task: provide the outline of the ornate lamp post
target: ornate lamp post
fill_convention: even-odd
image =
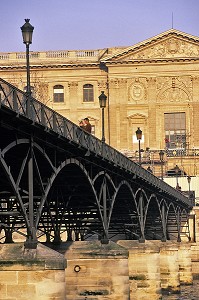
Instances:
[[[27,248],[34,249],[37,247],[37,243],[36,230],[34,223],[34,204],[33,193],[34,195],[33,186],[33,145],[32,140],[31,138],[30,147],[31,149],[28,160],[28,188],[29,196],[28,194],[29,200],[29,215],[30,227],[28,228],[28,232],[27,239],[25,243],[25,247]],[[25,19],[25,23],[21,28],[23,40],[23,42],[26,46],[26,57],[27,79],[27,86],[26,90],[27,98],[27,113],[29,117],[30,115],[30,107],[31,109],[30,100],[31,93],[30,80],[30,75],[29,54],[29,46],[32,42],[32,36],[34,28],[29,22],[30,19]]]
[[[31,96],[30,79],[30,73],[29,56],[29,46],[32,42],[32,36],[34,28],[34,27],[29,23],[30,19],[25,19],[25,23],[21,28],[23,40],[23,42],[26,46],[26,60],[27,78],[27,87],[26,92],[29,98],[30,95]]]
[[[176,165],[174,169],[176,177],[176,189],[179,190],[181,189],[178,182],[178,177],[180,170],[178,166]]]
[[[104,93],[104,91],[101,91],[101,95],[98,97],[99,99],[100,108],[102,108],[102,141],[104,144],[105,140],[104,127],[104,108],[106,107],[106,103],[107,97]]]
[[[191,200],[190,187],[191,180],[191,176],[187,176],[187,178],[189,189],[189,200]]]
[[[162,150],[160,150],[159,154],[161,165],[161,178],[163,181],[163,163],[164,155],[164,151]]]
[[[142,138],[142,131],[139,126],[138,129],[136,131],[136,135],[139,145],[139,163],[141,166],[141,153],[140,142]]]

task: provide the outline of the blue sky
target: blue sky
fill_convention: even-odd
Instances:
[[[173,28],[194,35],[199,36],[199,0],[1,0],[0,18],[1,22],[0,29],[0,52],[6,52],[25,51],[24,43],[23,45],[20,27],[25,23],[24,18],[29,18],[31,23],[34,27],[33,42],[29,49],[33,51],[58,50],[98,49],[117,46],[130,46],[172,28],[172,13],[173,15]]]

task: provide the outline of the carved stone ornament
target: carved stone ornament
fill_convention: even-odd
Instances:
[[[157,91],[158,90],[159,91],[157,97],[157,102],[162,102],[166,101],[167,102],[183,102],[190,101],[192,98],[192,78],[186,78],[188,77],[183,78],[171,77],[172,78],[166,77],[164,78],[158,79]]]
[[[149,47],[146,49],[142,51],[140,51],[130,56],[129,55],[129,59],[138,59],[159,58],[180,57],[197,57],[199,54],[199,45],[194,44],[186,41],[180,40],[176,38],[170,38],[166,40],[158,43],[157,43],[151,47]]]
[[[76,89],[78,86],[78,82],[69,82],[68,85],[70,89]]]
[[[167,44],[168,50],[169,53],[173,54],[177,53],[177,52],[179,48],[179,41],[177,39],[173,38],[169,39]]]
[[[106,90],[107,88],[107,82],[105,81],[98,81],[98,86],[99,90]]]
[[[135,101],[141,101],[141,100],[145,99],[146,95],[144,85],[141,83],[139,82],[135,82],[130,86],[129,91],[130,100],[133,99]]]
[[[123,78],[115,78],[114,80],[114,78],[110,80],[109,83],[109,87],[112,88],[125,88],[127,83],[127,79]]]
[[[119,88],[119,84],[118,79],[111,79],[109,82],[109,87],[112,88]]]
[[[180,102],[189,101],[189,97],[187,93],[183,89],[177,88],[170,88],[166,90],[160,95],[159,99],[162,103],[162,101],[173,102]]]

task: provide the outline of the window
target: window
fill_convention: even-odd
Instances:
[[[165,141],[166,147],[172,149],[179,148],[183,149],[186,148],[186,126],[185,113],[166,113],[164,114],[165,124]]]
[[[93,102],[94,100],[94,96],[93,85],[89,84],[85,84],[83,87],[83,101],[86,102]]]
[[[53,101],[57,103],[62,102],[64,102],[64,87],[61,85],[56,85],[54,86]]]

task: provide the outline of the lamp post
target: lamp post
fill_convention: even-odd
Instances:
[[[163,181],[163,163],[164,155],[164,151],[162,150],[160,150],[159,154],[161,165],[161,178]]]
[[[191,197],[190,190],[191,176],[187,176],[187,178],[189,189],[189,202],[191,199],[190,200]]]
[[[31,136],[30,143],[30,151],[28,161],[28,186],[29,208],[29,220],[30,222],[27,234],[27,239],[25,243],[25,247],[27,248],[34,249],[37,247],[37,241],[36,230],[34,222],[34,194],[33,179],[34,175],[33,168],[33,143],[32,138]],[[29,22],[30,19],[25,19],[25,23],[21,28],[23,40],[23,42],[26,46],[26,57],[27,79],[27,86],[26,90],[27,100],[27,113],[29,117],[30,115],[31,108],[30,101],[31,92],[30,83],[30,75],[29,54],[29,46],[32,42],[32,36],[34,28]]]
[[[27,85],[26,92],[28,97],[31,96],[30,79],[30,72],[29,55],[29,46],[32,42],[32,36],[34,28],[30,23],[29,24],[30,19],[25,19],[25,23],[21,28],[23,40],[23,42],[26,46],[26,60],[27,78]]]
[[[141,166],[141,155],[140,142],[142,138],[142,131],[139,126],[138,129],[136,131],[136,135],[139,145],[139,163]]]
[[[105,140],[104,125],[104,108],[106,107],[106,103],[107,97],[104,93],[104,91],[101,91],[101,95],[98,97],[99,99],[100,108],[102,108],[102,141],[104,144]]]
[[[178,182],[178,178],[179,172],[180,170],[178,166],[176,165],[174,169],[176,177],[176,189],[179,190],[180,190],[180,187]]]

